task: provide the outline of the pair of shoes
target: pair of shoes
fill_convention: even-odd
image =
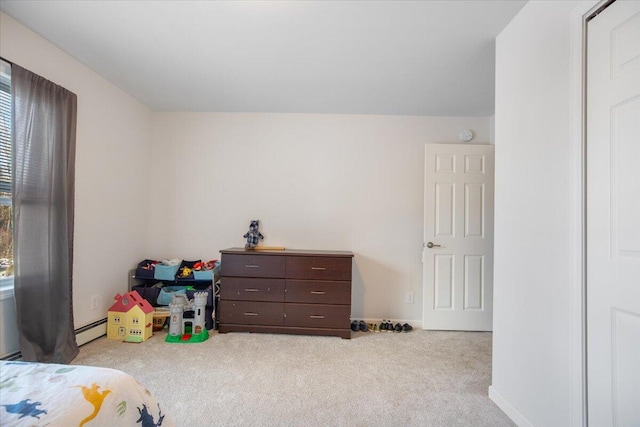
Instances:
[[[382,331],[383,332],[408,332],[412,330],[412,326],[405,322],[402,326],[399,322],[394,325],[391,320],[388,321],[384,318],[382,322],[379,326],[374,324],[374,328],[371,330],[378,332]],[[353,328],[353,321],[352,323],[352,330]],[[358,329],[353,329],[356,330]]]
[[[360,321],[355,320],[351,322],[351,330],[356,332],[359,331],[366,332],[368,331],[368,327],[367,325],[364,321],[360,320]]]
[[[369,323],[371,324],[368,324],[368,331],[371,332],[380,332],[380,329],[379,329],[377,324],[373,323]]]

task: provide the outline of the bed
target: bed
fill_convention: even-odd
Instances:
[[[1,426],[89,426],[141,426],[146,427],[175,425],[164,412],[154,396],[131,376],[121,371],[112,369],[86,366],[34,363],[14,361],[1,361],[0,366],[0,422]]]

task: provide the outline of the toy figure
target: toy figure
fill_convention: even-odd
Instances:
[[[249,231],[243,236],[246,240],[245,248],[250,249],[254,248],[258,245],[259,239],[264,239],[264,236],[258,231],[259,227],[259,220],[252,220],[250,224]]]

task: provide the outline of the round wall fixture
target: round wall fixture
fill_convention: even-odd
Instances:
[[[473,138],[473,132],[470,130],[466,129],[466,130],[461,131],[459,135],[459,139],[462,141],[467,142],[471,141]]]

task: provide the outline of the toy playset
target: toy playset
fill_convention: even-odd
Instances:
[[[174,294],[172,303],[169,306],[170,315],[169,328],[165,341],[172,343],[189,343],[202,342],[208,339],[209,335],[205,325],[205,310],[208,294],[205,292],[195,292],[193,300],[188,300],[186,295],[178,294]],[[192,317],[188,317],[187,314],[192,315]]]
[[[152,336],[153,315],[154,311],[152,306],[134,290],[121,295],[117,294],[114,299],[115,301],[108,311],[107,330],[107,338],[112,339],[118,339],[127,342],[142,342]]]

